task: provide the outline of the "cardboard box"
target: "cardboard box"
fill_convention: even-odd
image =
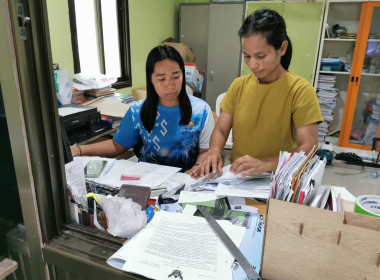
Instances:
[[[195,58],[193,53],[189,47],[185,44],[181,43],[177,43],[173,41],[173,39],[169,37],[161,43],[164,45],[168,45],[174,48],[179,52],[185,63],[193,63]]]
[[[196,65],[193,63],[185,63],[185,75],[186,83],[193,91],[197,93],[201,93],[204,79],[202,74],[200,72]]]
[[[262,279],[269,279],[316,280],[322,279],[326,280],[345,279],[380,279],[380,270],[379,266],[380,256],[380,218],[372,217],[348,212],[342,213],[282,201],[270,198],[266,218],[261,273]]]
[[[142,99],[146,98],[147,94],[146,87],[141,87],[143,88],[137,88],[132,90],[132,94],[137,101]]]

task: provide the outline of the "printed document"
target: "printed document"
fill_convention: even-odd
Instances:
[[[82,162],[83,161],[73,161],[66,164],[65,163],[66,178],[67,184],[68,184],[79,192],[77,194],[86,195],[87,193],[85,181],[84,168]]]
[[[204,218],[161,211],[156,213],[151,222],[133,238],[128,242],[107,261],[108,264],[114,267],[125,271],[142,275],[149,278],[161,280],[173,279],[222,280],[232,280],[232,272],[231,268],[234,258],[213,231]],[[217,221],[237,246],[240,247],[246,228],[232,225],[229,221]]]

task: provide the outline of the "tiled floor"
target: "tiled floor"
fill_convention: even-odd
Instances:
[[[376,171],[380,171],[380,169],[374,168],[356,166],[352,165],[348,165],[343,162],[334,159],[331,165],[326,166],[323,178],[321,183],[325,185],[340,186],[344,186],[349,191],[356,197],[362,195],[380,195],[380,178],[373,179],[369,178],[370,173]],[[334,147],[334,151],[337,153],[344,152],[353,152],[358,154],[371,155],[371,152],[363,151],[359,150],[347,149],[338,147]],[[222,154],[225,162],[224,163],[225,165],[229,164],[230,151],[224,150]]]

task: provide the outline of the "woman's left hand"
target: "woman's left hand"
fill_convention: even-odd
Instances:
[[[240,176],[243,178],[252,174],[261,174],[271,169],[268,164],[267,162],[257,159],[247,155],[244,156],[239,158],[235,160],[230,168],[230,172],[237,174],[241,172],[246,171]]]
[[[195,164],[192,168],[185,172],[185,174],[188,174],[192,176],[193,177],[199,177],[195,175],[192,173],[200,167],[200,166],[198,163],[196,166]]]

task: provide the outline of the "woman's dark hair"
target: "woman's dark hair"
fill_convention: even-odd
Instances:
[[[262,9],[254,12],[247,17],[244,21],[239,31],[240,38],[248,37],[255,34],[261,34],[267,39],[267,43],[275,48],[275,50],[279,50],[284,40],[288,41],[288,46],[285,54],[281,58],[281,64],[284,69],[288,70],[291,61],[292,55],[292,45],[290,40],[287,34],[285,22],[282,16],[275,11],[268,9]]]
[[[179,96],[179,104],[181,115],[180,125],[186,125],[190,122],[192,113],[192,109],[190,100],[186,92],[185,70],[184,65],[183,59],[176,49],[170,46],[163,45],[153,48],[150,52],[147,58],[146,67],[146,77],[147,97],[142,106],[141,116],[141,120],[146,130],[151,133],[155,123],[156,119],[158,103],[159,98],[157,93],[152,83],[152,75],[154,71],[154,67],[156,63],[163,60],[168,59],[172,60],[178,63],[180,68],[182,72],[183,79],[182,83],[182,87]]]

